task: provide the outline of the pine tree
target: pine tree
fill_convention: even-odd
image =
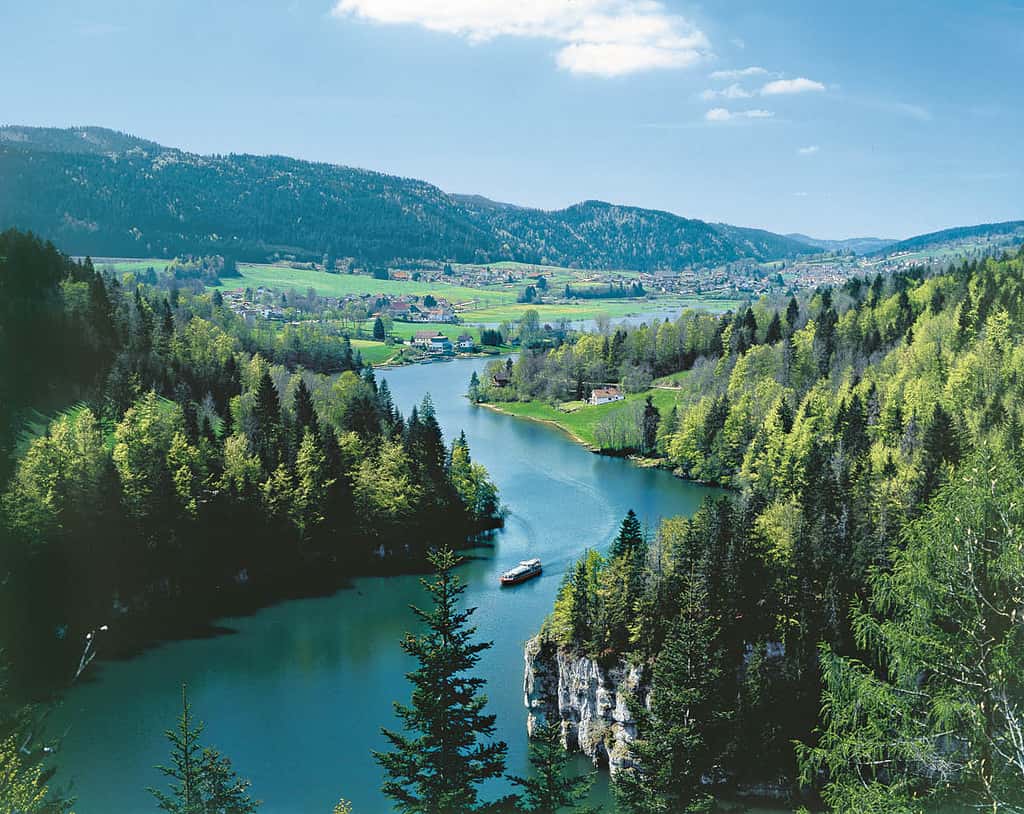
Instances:
[[[719,696],[721,680],[724,673],[722,656],[717,641],[719,634],[717,620],[710,614],[707,589],[701,576],[695,571],[689,574],[684,587],[680,615],[674,623],[654,666],[649,715],[636,698],[633,704],[641,734],[630,749],[638,765],[617,774],[613,787],[620,810],[636,814],[644,814],[710,811],[711,800],[702,787],[702,778],[712,773],[720,751],[726,704]]]
[[[842,814],[895,812],[962,811],[1016,812],[1024,809],[1024,715],[1021,704],[1024,669],[1019,600],[1024,590],[1024,552],[1020,541],[1024,518],[1019,458],[1000,449],[983,448],[960,466],[892,551],[892,567],[871,574],[870,606],[852,614],[858,647],[873,655],[871,667],[822,646],[820,660],[823,679],[823,723],[814,744],[798,750],[804,782],[828,778],[822,795],[831,809]]]
[[[621,525],[619,533],[613,543],[609,553],[610,558],[615,558],[627,553],[632,554],[643,547],[644,541],[642,526],[633,509],[629,509]]]
[[[185,686],[182,686],[182,710],[177,727],[164,733],[171,745],[171,765],[156,767],[171,781],[169,794],[151,787],[147,790],[156,798],[158,808],[170,814],[253,814],[261,804],[249,796],[250,781],[239,778],[232,768],[230,761],[211,748],[201,746],[199,740],[204,728],[203,723],[194,721]]]
[[[524,790],[519,805],[520,810],[537,814],[557,814],[561,812],[578,810],[581,802],[587,795],[595,779],[595,774],[569,776],[567,772],[570,755],[563,747],[561,741],[561,725],[556,721],[548,721],[536,727],[529,745],[529,760],[534,774],[530,777],[509,776],[509,780]]]
[[[313,432],[314,436],[319,436],[319,422],[309,389],[306,385],[304,379],[300,377],[298,386],[296,388],[293,401],[293,409],[295,416],[296,441],[300,441],[307,428]]]
[[[800,314],[800,308],[795,296],[792,296],[787,306],[786,313],[786,322],[790,335],[796,329],[796,325]]]
[[[384,342],[386,338],[386,333],[384,323],[380,316],[377,316],[374,322],[373,329],[373,338],[378,341]]]
[[[502,776],[507,748],[506,743],[480,740],[493,736],[496,716],[483,713],[487,698],[481,692],[485,681],[470,673],[491,643],[474,641],[476,628],[468,624],[475,608],[459,610],[458,602],[466,587],[453,571],[460,559],[448,548],[431,553],[429,560],[437,572],[434,580],[421,580],[433,600],[430,610],[412,609],[427,629],[419,635],[407,634],[401,647],[418,662],[416,669],[406,675],[413,686],[411,704],[394,704],[407,735],[386,729],[382,730],[393,750],[373,753],[388,777],[382,788],[404,814],[456,814],[483,810],[477,786],[486,780]]]
[[[250,434],[254,449],[268,471],[272,471],[280,459],[281,421],[280,403],[277,391],[268,371],[265,371],[259,381],[252,413],[252,428]]]
[[[658,429],[660,422],[660,412],[658,408],[653,405],[653,400],[651,396],[647,396],[642,421],[642,445],[641,452],[645,455],[649,455],[655,452],[657,448]]]

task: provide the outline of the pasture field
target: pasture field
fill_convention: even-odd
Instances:
[[[351,345],[354,351],[358,350],[360,353],[364,362],[375,365],[386,362],[400,350],[401,346],[390,345],[380,342],[364,339],[350,339]]]
[[[122,274],[130,272],[142,272],[151,267],[158,272],[166,268],[172,262],[165,258],[93,258],[94,266],[99,269],[111,269],[117,273]]]
[[[238,264],[239,276],[228,278],[218,287],[222,290],[262,286],[285,291],[292,289],[303,292],[312,287],[321,296],[341,297],[350,294],[386,294],[394,296],[409,295],[420,296],[431,295],[443,297],[454,305],[473,303],[478,307],[515,303],[517,290],[493,288],[473,288],[440,283],[393,280],[379,280],[366,275],[346,274],[330,274],[325,272],[280,266],[245,264]]]
[[[660,410],[663,417],[669,412],[676,403],[676,394],[670,390],[660,389],[652,389],[644,392],[627,395],[624,401],[592,406],[585,402],[575,401],[562,403],[556,406],[543,401],[513,402],[494,402],[487,405],[497,410],[518,417],[541,421],[555,425],[585,444],[593,447],[597,446],[595,429],[600,421],[610,413],[630,402],[644,402],[649,394],[652,398],[652,402]]]

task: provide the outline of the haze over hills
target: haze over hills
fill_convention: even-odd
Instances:
[[[786,234],[787,238],[803,243],[808,246],[831,252],[850,252],[861,255],[883,251],[899,241],[894,238],[858,237],[836,240],[815,238],[799,233]]]
[[[968,226],[956,227],[916,236],[897,242],[886,248],[887,253],[917,251],[938,245],[978,239],[1004,237],[1009,238],[1019,238],[1024,242],[1024,220],[998,222]]]
[[[450,195],[428,183],[365,170],[274,156],[232,155],[199,156],[99,127],[65,129],[0,127],[0,224],[34,230],[75,254],[142,256],[208,252],[231,253],[239,259],[261,261],[284,255],[319,260],[326,254],[354,258],[358,264],[387,264],[426,259],[477,262],[511,260],[599,269],[677,270],[695,266],[711,266],[742,259],[769,260],[810,252],[807,245],[773,233],[684,218],[667,212],[588,201],[557,211],[544,211],[495,202],[477,195]]]

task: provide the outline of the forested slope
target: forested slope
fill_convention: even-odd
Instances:
[[[652,684],[652,708],[641,711],[641,738],[633,748],[639,766],[619,776],[620,804],[628,811],[683,810],[703,796],[708,779],[726,786],[801,776],[840,811],[925,811],[943,796],[956,805],[1019,806],[1023,778],[1018,731],[1024,694],[1024,643],[1019,622],[1024,585],[1019,447],[1024,433],[1024,254],[927,275],[922,271],[850,283],[786,302],[762,302],[721,319],[697,314],[595,340],[590,337],[521,358],[512,375],[520,395],[546,381],[563,393],[594,371],[607,375],[646,366],[689,369],[676,411],[660,419],[656,445],[682,474],[733,486],[737,495],[707,503],[692,519],[667,520],[649,540],[628,522],[606,558],[591,551],[568,577],[544,633],[563,647],[605,661],[624,659],[647,666]]]
[[[772,259],[811,251],[803,244],[772,233],[717,226],[658,211],[588,201],[556,212],[497,205],[476,196],[452,196],[425,182],[346,167],[273,156],[232,155],[203,157],[100,128],[55,129],[0,127],[0,226],[36,230],[76,255],[173,257],[178,254],[228,254],[240,259],[261,261],[284,255],[306,259],[351,258],[360,266],[422,259],[467,262],[511,260],[600,269],[676,269],[727,262],[743,258]]]
[[[407,568],[419,566],[428,547],[459,540],[500,523],[497,492],[483,468],[473,463],[464,437],[445,444],[428,396],[406,419],[393,404],[387,387],[341,342],[342,373],[328,376],[267,361],[278,347],[262,348],[246,326],[212,295],[190,295],[122,284],[97,272],[88,261],[76,264],[29,234],[0,234],[0,359],[4,364],[5,477],[0,493],[0,649],[17,678],[38,687],[71,675],[89,631],[106,624],[108,651],[149,641],[169,627],[178,633],[235,603],[253,605],[290,592],[334,588],[342,578],[383,558]],[[57,416],[42,435],[24,441],[11,459],[11,430],[41,393],[82,401]]]

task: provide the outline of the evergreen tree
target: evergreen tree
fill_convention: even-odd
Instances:
[[[199,740],[204,728],[203,723],[194,721],[184,685],[182,691],[182,710],[177,727],[164,733],[171,745],[171,765],[156,767],[170,782],[169,793],[153,788],[147,789],[156,799],[158,808],[170,814],[253,814],[261,804],[249,796],[250,781],[239,778],[232,768],[230,761],[211,748],[201,746]]]
[[[641,452],[646,455],[649,455],[656,451],[657,447],[658,428],[660,423],[660,411],[654,404],[651,396],[647,396],[642,421],[642,437]]]
[[[509,776],[510,781],[524,790],[518,806],[520,810],[537,814],[555,814],[559,812],[579,810],[581,801],[586,797],[595,779],[595,774],[568,776],[569,752],[563,748],[561,741],[561,724],[556,721],[546,721],[536,727],[529,745],[529,761],[533,770],[532,777]],[[583,811],[592,811],[588,807]]]
[[[765,344],[772,345],[782,340],[782,326],[778,311],[775,311],[766,331]]]
[[[786,313],[786,322],[790,335],[795,330],[800,313],[800,309],[799,304],[795,296],[791,296],[790,300],[787,306]]]
[[[295,425],[297,440],[301,440],[304,430],[308,429],[312,431],[314,435],[319,435],[319,423],[316,411],[312,401],[312,397],[304,379],[300,376],[298,385],[295,390],[293,402],[293,409],[295,416]]]
[[[496,716],[483,713],[487,698],[481,693],[485,680],[473,676],[471,672],[490,643],[473,641],[477,629],[469,624],[474,608],[459,610],[458,602],[466,587],[453,571],[460,560],[447,548],[431,553],[429,560],[437,572],[433,581],[421,580],[433,600],[430,610],[412,609],[427,629],[419,635],[407,634],[401,646],[418,664],[407,676],[413,686],[411,705],[394,704],[407,735],[386,729],[382,730],[393,748],[390,752],[374,752],[387,777],[383,790],[404,814],[456,814],[484,810],[477,787],[486,780],[501,776],[505,766],[506,743],[481,741],[494,735]]]
[[[281,421],[281,411],[278,393],[268,371],[264,371],[258,383],[254,406],[252,412],[252,424],[250,435],[254,449],[268,471],[272,471],[280,459]]]
[[[805,783],[825,776],[824,801],[839,814],[979,810],[1011,813],[1024,810],[1024,644],[1020,621],[1020,598],[1024,593],[1024,555],[1021,543],[1024,516],[1019,459],[1001,450],[986,447],[962,464],[920,517],[910,525],[900,546],[892,548],[892,568],[872,573],[870,606],[853,614],[858,646],[878,659],[875,668],[821,646],[824,723],[813,744],[799,749]]]
[[[633,814],[705,812],[710,810],[711,799],[701,786],[703,778],[714,774],[722,745],[722,725],[727,719],[720,685],[724,670],[718,642],[718,622],[710,613],[706,586],[698,573],[691,571],[684,587],[681,612],[672,627],[654,666],[649,715],[634,698],[640,736],[630,747],[638,766],[618,773],[613,787],[620,809]]]
[[[383,342],[386,338],[386,333],[384,323],[380,316],[377,316],[374,322],[373,329],[373,338],[378,341]]]
[[[621,525],[619,533],[613,542],[609,554],[610,558],[616,558],[626,554],[633,554],[642,548],[644,544],[644,538],[641,524],[634,511],[629,509]]]

